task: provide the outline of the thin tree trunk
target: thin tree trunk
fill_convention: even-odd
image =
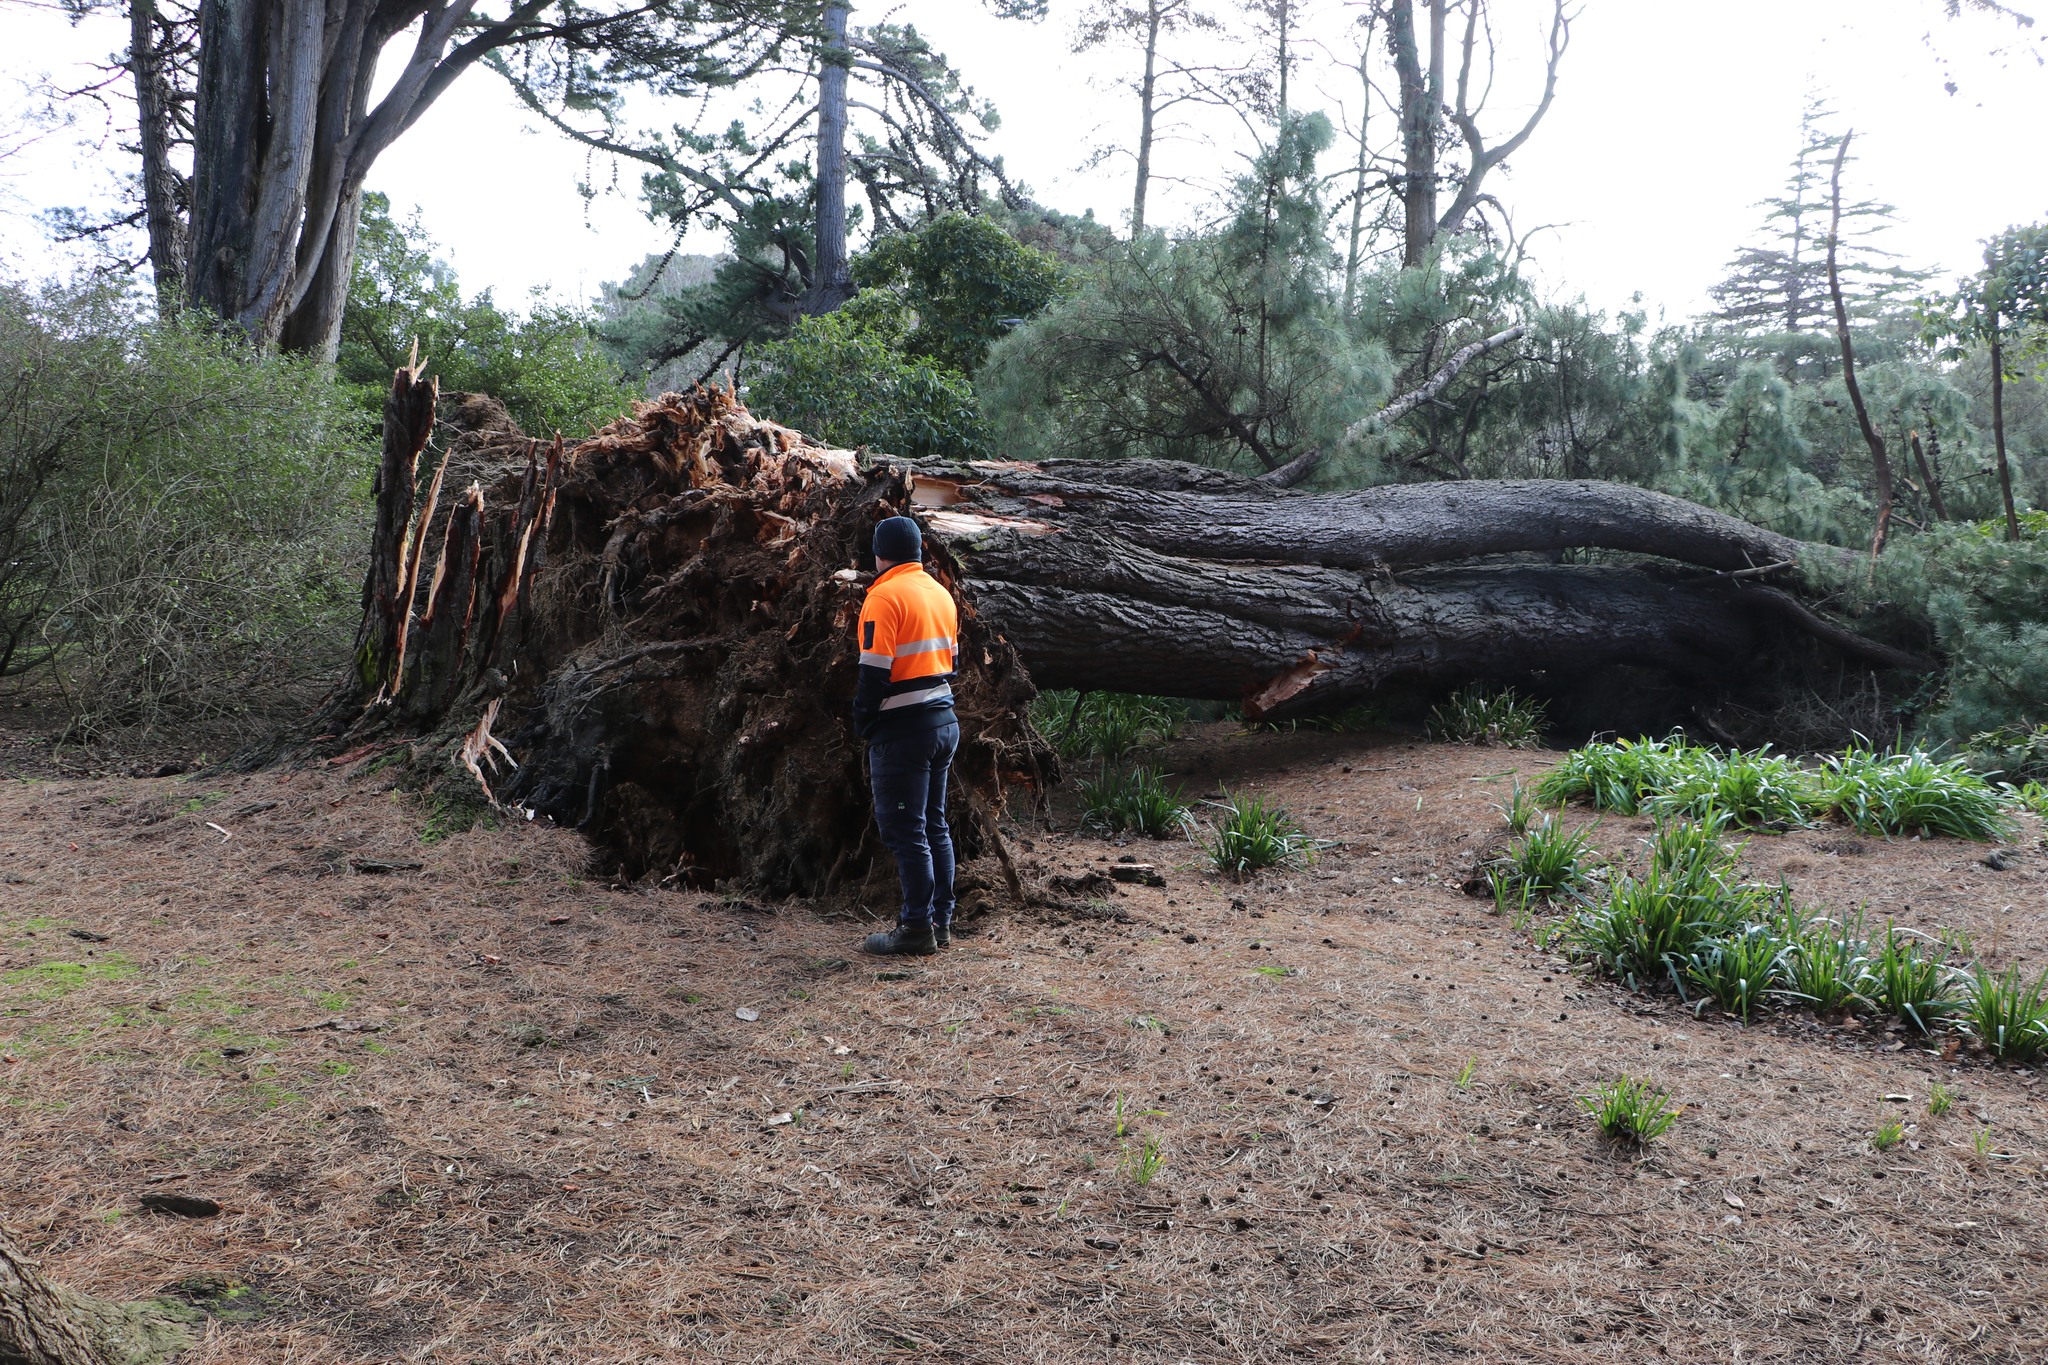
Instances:
[[[1831,225],[1827,241],[1826,264],[1837,335],[1844,366],[1843,377],[1862,436],[1871,453],[1878,498],[1877,516],[1870,551],[1873,559],[1882,552],[1887,541],[1894,504],[1894,482],[1886,444],[1870,418],[1856,372],[1855,357],[1844,296],[1839,277],[1838,252],[1841,209],[1841,174],[1853,133],[1846,131],[1836,151],[1831,178]]]
[[[847,256],[845,184],[846,180],[845,144],[848,110],[848,78],[852,57],[846,38],[850,5],[843,0],[831,0],[825,11],[825,44],[821,53],[817,157],[817,245],[814,277],[804,304],[805,313],[822,314],[834,311],[853,296]]]
[[[2001,326],[1996,312],[1991,315],[1990,358],[1992,371],[1991,387],[1994,443],[2007,529],[2007,540],[2017,542],[2021,537],[2014,496],[2006,441],[2004,415],[2004,371]]]
[[[1928,460],[1918,430],[1910,434],[1910,446],[1927,492],[1931,511],[1936,521],[1944,521],[1948,519],[1938,476]]]
[[[1160,0],[1147,0],[1147,28],[1144,55],[1144,70],[1140,88],[1140,126],[1136,157],[1136,167],[1132,219],[1133,240],[1144,230],[1154,134],[1157,51],[1162,22]]]
[[[1367,46],[1362,45],[1358,65],[1361,82],[1362,103],[1357,133],[1358,151],[1346,259],[1343,311],[1346,318],[1351,316],[1355,303],[1357,277],[1361,263],[1363,235],[1363,212],[1366,195],[1366,181],[1370,164],[1368,132],[1372,95]]]
[[[175,312],[182,300],[186,249],[184,217],[177,202],[175,174],[169,163],[170,117],[169,87],[162,69],[162,54],[158,47],[155,0],[130,0],[131,41],[130,60],[136,92],[143,192],[150,261],[160,315]]]
[[[1413,11],[1415,0],[1394,0],[1389,11],[1389,42],[1398,78],[1401,138],[1403,151],[1402,195],[1404,226],[1403,266],[1416,267],[1424,261],[1436,230],[1436,120],[1433,114],[1437,91],[1430,90],[1416,36]]]

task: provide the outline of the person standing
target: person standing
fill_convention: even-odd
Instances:
[[[957,610],[949,592],[923,570],[921,529],[912,518],[897,516],[878,522],[871,542],[878,574],[867,593],[857,628],[860,657],[853,713],[857,734],[866,740],[876,823],[882,839],[897,861],[903,901],[895,928],[867,936],[861,950],[875,955],[927,955],[950,943],[954,906],[954,850],[945,812],[949,769],[960,739],[951,686],[957,645]]]

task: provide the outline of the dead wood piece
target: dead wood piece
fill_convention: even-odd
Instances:
[[[174,1193],[150,1192],[138,1197],[138,1206],[149,1212],[188,1218],[209,1218],[217,1216],[222,1212],[222,1207],[218,1202],[208,1198]]]

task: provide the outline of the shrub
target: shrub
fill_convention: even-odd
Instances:
[[[2048,970],[2030,983],[2021,981],[2017,966],[2010,966],[2002,977],[1994,977],[1980,965],[1974,973],[1974,989],[1961,1013],[1963,1025],[1994,1057],[2023,1064],[2037,1060],[2048,1048]]]
[[[1501,813],[1512,835],[1519,837],[1526,834],[1532,821],[1540,812],[1540,805],[1516,778],[1512,784],[1508,802],[1504,805],[1496,803],[1496,807]]]
[[[2014,725],[1972,735],[1962,746],[1970,767],[1988,778],[2002,778],[2010,782],[2035,785],[2048,778],[2048,724],[2030,726]]]
[[[1593,1094],[1579,1097],[1581,1106],[1592,1115],[1602,1134],[1612,1141],[1645,1147],[1667,1131],[1675,1121],[1679,1111],[1670,1105],[1670,1092],[1655,1088],[1647,1079],[1624,1078],[1600,1085]]]
[[[1104,773],[1100,778],[1080,783],[1084,821],[1113,832],[1136,832],[1155,839],[1188,832],[1193,820],[1179,785],[1168,789],[1155,769],[1140,767],[1121,774]]]
[[[1924,1034],[1959,1009],[1964,1002],[1955,995],[1956,971],[1945,963],[1939,951],[1929,954],[1910,933],[1903,934],[1888,920],[1884,937],[1870,965],[1870,998],[1876,1007],[1909,1023]]]
[[[903,355],[899,338],[863,319],[855,309],[799,318],[785,339],[764,344],[755,351],[756,368],[745,398],[752,411],[800,430],[822,442],[848,447],[865,446],[903,456],[978,454],[984,443],[980,413],[972,386],[965,375],[924,358]]]
[[[1705,945],[1688,956],[1683,970],[1684,980],[1747,1025],[1758,1002],[1777,989],[1789,949],[1785,942],[1766,925],[1751,924],[1724,938]]]
[[[2008,838],[2012,829],[2005,803],[1999,793],[1958,758],[1940,762],[1919,751],[1881,753],[1866,749],[1856,749],[1825,761],[1823,779],[1828,806],[1863,832],[1891,834],[1932,834],[1983,841]]]
[[[1285,811],[1256,796],[1227,796],[1226,802],[1215,803],[1222,814],[1205,848],[1218,871],[1241,877],[1266,868],[1297,864],[1313,857],[1313,844]]]
[[[19,532],[0,551],[0,615],[1,671],[41,668],[63,697],[72,738],[91,739],[122,728],[199,723],[242,726],[312,701],[344,659],[360,610],[360,570],[370,458],[364,425],[348,393],[310,359],[255,354],[232,334],[189,317],[179,322],[149,322],[105,288],[0,289],[0,358],[18,378],[0,399],[0,468],[40,458],[38,477],[0,489],[0,531]]]
[[[1454,743],[1521,748],[1537,747],[1541,742],[1547,707],[1541,702],[1523,698],[1511,690],[1491,691],[1475,685],[1458,691],[1431,710],[1427,719],[1429,734]]]

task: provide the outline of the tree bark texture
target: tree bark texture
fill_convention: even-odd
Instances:
[[[1831,222],[1826,251],[1826,268],[1838,343],[1843,361],[1843,378],[1861,434],[1871,454],[1877,495],[1877,511],[1871,547],[1873,558],[1882,552],[1887,541],[1894,507],[1894,482],[1886,443],[1872,422],[1857,374],[1855,353],[1839,270],[1838,253],[1841,212],[1841,175],[1854,130],[1845,132],[1837,147],[1831,173]]]
[[[352,260],[362,184],[375,160],[494,39],[489,31],[450,52],[450,43],[475,6],[475,0],[208,0],[200,9],[200,60],[194,116],[194,171],[185,286],[187,298],[237,325],[261,346],[282,345],[331,359],[335,349]],[[378,56],[391,37],[418,23],[415,49],[380,102],[369,104]],[[543,7],[536,0],[514,11],[520,21]]]
[[[1160,0],[1147,0],[1145,16],[1144,63],[1139,91],[1140,123],[1136,154],[1131,232],[1134,239],[1144,231],[1154,135],[1155,103],[1157,84],[1156,64],[1163,21]]]
[[[165,71],[154,0],[130,0],[131,64],[137,102],[139,151],[142,163],[141,185],[154,286],[161,312],[174,312],[183,300],[186,247],[184,206],[179,203],[177,177],[170,162],[172,94]]]
[[[157,1359],[187,1343],[190,1333],[175,1318],[169,1305],[148,1302],[129,1304],[94,1299],[51,1283],[0,1227],[0,1365],[137,1365]]]
[[[1765,577],[1800,584],[1802,564],[1839,556],[1672,497],[1621,485],[1565,481],[1466,482],[1397,486],[1337,494],[1298,494],[1207,470],[1158,462],[919,465],[913,495],[965,568],[970,597],[1020,650],[1039,685],[1238,699],[1250,715],[1283,718],[1341,707],[1396,679],[1443,685],[1544,674],[1589,675],[1618,664],[1659,669],[1705,693],[1737,679],[1790,630],[1871,667],[1917,667],[1925,662],[1827,622]],[[1650,562],[1572,565],[1549,561],[1576,549],[1624,552]]]
[[[832,0],[824,14],[824,43],[821,54],[816,162],[817,229],[815,278],[804,302],[804,311],[815,314],[831,313],[854,295],[847,254],[846,213],[846,143],[849,69],[853,57],[847,42],[848,5],[841,0]]]
[[[1418,43],[1414,15],[1415,0],[1392,0],[1388,13],[1388,42],[1398,81],[1399,121],[1403,163],[1401,181],[1404,227],[1403,266],[1414,267],[1423,263],[1436,233],[1437,172],[1436,159],[1441,123],[1441,83],[1432,85],[1424,69],[1425,58]],[[1430,13],[1432,34],[1440,36],[1443,28],[1437,12],[1443,0],[1423,0]],[[1428,59],[1432,71],[1441,71],[1441,45]]]
[[[1992,418],[1995,454],[2008,541],[2017,543],[2021,538],[2006,440],[2004,401],[2005,367],[2000,318],[1994,311],[1990,319],[1990,350]]]
[[[1838,556],[1663,494],[1595,482],[1464,482],[1309,495],[1202,467],[1161,462],[904,462],[826,449],[747,413],[728,389],[665,396],[586,441],[546,453],[473,395],[443,464],[417,499],[422,381],[408,370],[394,382],[358,665],[324,712],[315,751],[341,762],[405,743],[491,795],[591,831],[626,870],[814,895],[865,872],[878,854],[849,716],[863,561],[874,521],[903,512],[924,520],[929,568],[959,600],[964,842],[1000,849],[989,816],[1018,785],[1041,792],[1056,770],[1024,711],[1035,684],[1237,700],[1252,717],[1286,718],[1341,707],[1393,682],[1431,687],[1542,677],[1555,688],[1616,669],[1651,670],[1693,696],[1725,693],[1799,638],[1828,657],[1880,668],[1921,663],[1818,616],[1794,594],[1815,557]],[[1603,552],[1601,563],[1559,562],[1578,551]]]

